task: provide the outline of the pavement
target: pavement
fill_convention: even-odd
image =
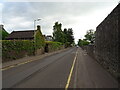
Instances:
[[[3,84],[3,88],[118,88],[118,84],[117,80],[113,77],[106,71],[105,72],[104,68],[100,65],[88,55],[87,54],[87,53],[80,48],[71,48],[62,52],[54,54],[51,55],[28,63],[19,65],[12,68],[7,69],[2,71],[3,76],[2,80]]]

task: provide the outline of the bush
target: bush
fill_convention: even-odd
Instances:
[[[0,40],[5,40],[5,38],[10,34],[4,30],[0,30]]]
[[[50,52],[62,49],[64,46],[63,44],[59,42],[47,41],[45,42],[48,49],[48,52]]]
[[[89,45],[89,42],[85,40],[79,40],[78,45],[81,46]]]
[[[4,61],[3,62],[16,59],[21,58],[27,55],[30,56],[30,55],[34,55],[34,50],[35,52],[34,45],[33,41],[27,40],[5,40],[1,41],[2,43],[2,58]]]
[[[49,45],[48,46],[49,53],[50,52],[51,52],[62,49],[64,45],[62,43],[58,42],[47,41],[45,42],[44,40],[40,42],[39,38],[36,38],[36,42],[35,42],[32,40],[1,40],[0,43],[2,42],[2,57],[3,61],[1,62],[4,62],[13,60],[18,59],[23,57],[28,56],[34,55],[37,49],[44,48],[45,44]]]
[[[36,49],[44,48],[45,44],[45,40],[43,35],[42,34],[38,29],[35,36],[35,41]]]

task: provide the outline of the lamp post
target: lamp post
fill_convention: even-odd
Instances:
[[[36,29],[36,21],[40,21],[42,19],[36,19],[38,20],[34,20],[34,32]],[[34,33],[35,35],[35,32]]]
[[[35,48],[34,53],[35,55],[36,47],[36,43],[35,45],[36,40],[35,42],[36,38],[35,37],[36,26],[36,22],[41,20],[42,19],[38,19],[34,20],[34,50]]]

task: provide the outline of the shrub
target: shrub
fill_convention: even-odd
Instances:
[[[42,35],[41,31],[37,30],[36,32],[35,39],[35,43],[36,49],[39,49],[44,47],[45,45],[45,40],[43,35]]]
[[[0,40],[5,40],[5,38],[10,34],[4,30],[0,30]]]
[[[48,47],[48,51],[50,52],[54,51],[59,50],[62,48],[63,48],[63,44],[59,42],[47,41],[45,42]]]
[[[5,40],[1,41],[2,43],[2,57],[4,61],[3,62],[10,60],[18,59],[19,58],[23,57],[27,55],[34,55],[34,45],[33,41],[27,40]]]
[[[79,40],[78,45],[81,46],[89,45],[89,42],[85,40]]]

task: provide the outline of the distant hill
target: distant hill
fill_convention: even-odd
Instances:
[[[4,29],[3,25],[0,25],[0,40],[5,40],[5,38],[10,34]]]

